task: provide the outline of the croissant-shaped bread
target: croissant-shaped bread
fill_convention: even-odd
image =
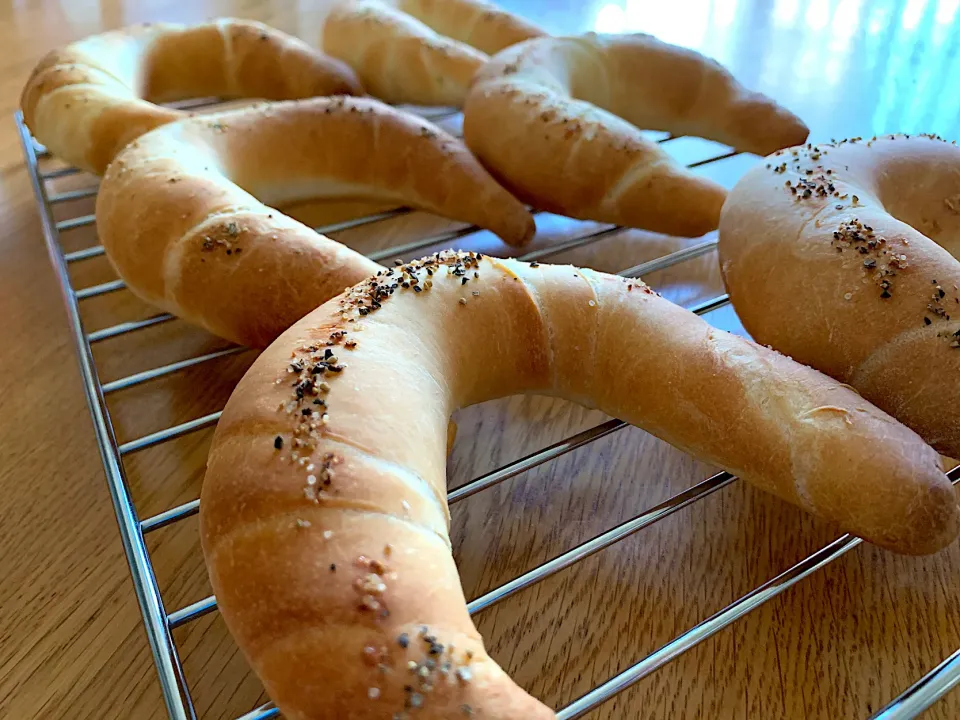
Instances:
[[[306,313],[379,268],[374,262],[277,211],[273,206],[311,198],[354,198],[386,200],[423,209],[490,229],[510,243],[521,244],[536,230],[532,216],[520,203],[494,181],[460,141],[425,120],[372,99],[338,97],[268,104],[184,120],[156,129],[133,142],[111,164],[101,184],[96,209],[98,232],[111,262],[133,292],[149,302],[238,343],[262,348]]]
[[[221,19],[192,27],[169,23],[144,24],[91,36],[48,54],[35,68],[22,93],[21,105],[26,123],[33,135],[58,157],[94,174],[102,174],[115,155],[133,139],[160,125],[185,117],[189,113],[154,104],[192,98],[255,98],[280,100],[339,94],[363,94],[354,72],[344,63],[314,50],[302,41],[257,22],[233,19]]]
[[[693,51],[664,43],[648,35],[589,35],[579,37],[531,39],[502,51],[478,72],[464,105],[464,137],[468,146],[508,189],[533,206],[562,214],[684,236],[698,236],[716,228],[726,193],[722,186],[677,164],[660,146],[641,135],[640,128],[708,138],[744,151],[763,154],[805,141],[808,130],[799,119],[767,97],[747,90],[723,67]]]
[[[224,619],[282,712],[292,720],[445,720],[473,717],[495,720],[547,720],[554,713],[521,690],[488,655],[467,611],[450,545],[445,475],[448,418],[456,408],[516,393],[560,394],[634,423],[757,486],[887,548],[910,553],[933,552],[957,536],[960,513],[952,486],[940,469],[938,455],[916,435],[844,386],[767,348],[713,328],[697,316],[657,296],[641,282],[565,266],[538,265],[449,252],[378,273],[305,317],[261,355],[235,390],[216,429],[200,504],[201,537],[212,584]]]
[[[916,431],[939,452],[960,458],[960,195],[960,148],[938,137],[897,135],[792,148],[769,158],[737,183],[721,216],[719,249],[723,275],[740,318],[753,337],[856,388],[866,398]]]
[[[488,53],[495,53],[518,42],[543,35],[543,31],[525,20],[481,0],[349,0],[335,5],[325,19],[322,42],[325,51],[345,61],[358,73],[367,89],[374,95],[389,102],[461,107],[476,72],[489,60]]]

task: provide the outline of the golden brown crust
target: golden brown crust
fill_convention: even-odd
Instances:
[[[302,720],[370,720],[395,716],[436,720],[464,717],[463,706],[487,720],[546,719],[553,714],[514,685],[486,654],[466,609],[447,535],[445,460],[448,416],[459,407],[514,393],[548,393],[591,403],[739,475],[743,479],[886,547],[905,552],[933,552],[957,536],[960,508],[935,452],[916,435],[842,385],[761,346],[712,328],[699,318],[650,292],[642,283],[566,266],[530,265],[451,252],[382,272],[305,317],[262,354],[235,390],[217,427],[200,504],[201,539],[222,616],[285,716]]]
[[[754,337],[857,388],[867,399],[907,424],[939,450],[954,457],[960,452],[960,295],[960,262],[960,148],[932,136],[886,136],[791,149],[773,156],[745,176],[732,192],[721,219],[720,252],[725,281],[743,324]]]
[[[233,341],[263,347],[304,314],[377,269],[378,265],[263,204],[281,204],[314,197],[387,199],[488,228],[514,245],[527,241],[534,232],[533,219],[523,206],[492,179],[460,142],[421,118],[389,108],[375,100],[340,97],[269,104],[185,120],[159,128],[133,142],[111,164],[103,180],[97,202],[98,231],[109,258],[132,291],[152,303]]]
[[[30,131],[57,156],[84,169],[101,175],[109,162],[128,142],[151,129],[188,115],[153,103],[196,97],[290,99],[336,94],[362,94],[362,88],[348,66],[315,50],[299,40],[254,21],[225,19],[191,27],[165,23],[140,25],[92,36],[49,54],[35,68],[22,93],[21,106]]]
[[[474,73],[488,60],[487,55],[465,44],[440,35],[418,20],[376,0],[360,0],[340,4],[331,11],[325,20],[323,31],[323,46],[325,51],[349,64],[357,73],[370,93],[388,102],[461,107]]]
[[[668,45],[646,35],[603,36],[591,34],[575,38],[541,38],[519,44],[500,53],[478,73],[464,107],[465,142],[511,191],[535,206],[570,215],[680,235],[698,236],[716,227],[725,195],[722,187],[677,165],[658,145],[644,138],[638,128],[661,130],[704,137],[732,145],[742,151],[765,152],[804,140],[808,131],[802,122],[767,98],[747,91],[722,67],[692,51]]]
[[[526,21],[491,4],[477,0],[385,0],[351,0],[337,4],[325,19],[322,42],[325,51],[347,62],[358,74],[369,91],[376,96],[389,102],[461,107],[473,77],[489,58],[487,53],[494,53],[523,40],[544,35],[543,31]]]
[[[440,34],[466,44],[491,56],[514,44],[546,34],[542,29],[524,19],[502,9],[491,3],[478,0],[395,0],[398,8],[416,18]]]

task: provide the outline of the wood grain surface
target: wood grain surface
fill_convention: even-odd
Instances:
[[[164,718],[165,714],[118,535],[65,320],[12,120],[22,82],[43,52],[76,38],[141,20],[197,20],[221,14],[257,18],[316,43],[323,3],[254,1],[43,1],[0,4],[0,249],[0,718]],[[929,558],[902,558],[864,545],[604,705],[591,718],[865,718],[960,646],[960,544]],[[833,539],[838,530],[760,492],[735,484],[478,615],[479,626],[493,654],[522,685],[559,708]],[[851,134],[921,130],[959,137],[960,22],[956,2],[749,2],[697,0],[560,3],[517,0],[505,3],[554,31],[642,30],[707,51],[729,65],[745,82],[778,98],[809,121],[815,141]],[[467,596],[471,599],[704,479],[715,470],[630,427],[453,506],[453,541]],[[470,408],[458,414],[459,433],[448,467],[451,488],[607,418],[568,403],[524,396]],[[218,410],[254,355],[247,351],[109,395],[109,408],[121,442]],[[174,632],[199,715],[202,719],[232,719],[264,701],[260,687],[215,613]],[[126,457],[130,488],[142,518],[198,496],[210,429]],[[95,344],[96,361],[103,382],[226,346],[178,320]],[[209,593],[193,518],[147,536],[165,606],[172,611]],[[598,241],[548,257],[616,272],[698,242],[629,231],[604,234]],[[645,276],[662,294],[687,307],[722,293],[715,252]],[[369,253],[457,227],[419,214],[336,234],[337,238]],[[89,331],[156,313],[125,290],[82,301],[83,322]],[[603,227],[543,214],[533,249],[546,248]],[[71,278],[77,289],[116,278],[103,257],[72,263]],[[726,151],[713,143],[685,138],[666,142],[669,152],[686,162],[703,161]],[[757,158],[736,156],[700,169],[729,187]],[[312,206],[290,210],[313,221],[355,215],[365,208]],[[67,252],[97,243],[92,226],[62,233]],[[460,247],[504,254],[509,251],[486,233],[459,240]],[[955,692],[928,712],[930,718],[960,717],[960,693]],[[81,174],[50,183],[52,192],[93,187],[96,179]],[[92,212],[91,199],[56,204],[60,220]],[[713,323],[737,331],[736,316],[728,308],[708,316]]]

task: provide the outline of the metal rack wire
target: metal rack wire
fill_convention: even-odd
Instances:
[[[65,254],[59,234],[95,223],[92,214],[55,221],[52,206],[58,203],[96,196],[96,187],[53,194],[49,182],[79,172],[69,167],[41,173],[38,161],[46,152],[33,140],[18,111],[15,120],[36,199],[47,249],[65,304],[85,392],[123,545],[170,720],[198,719],[172,631],[217,609],[213,596],[172,611],[166,610],[145,540],[147,534],[198,513],[198,499],[141,520],[127,485],[123,457],[216,424],[221,412],[202,416],[118,445],[105,398],[109,394],[241,351],[238,347],[211,352],[102,383],[90,348],[94,343],[172,320],[166,312],[87,333],[78,308],[85,299],[124,289],[121,279],[76,290],[68,273],[68,264],[104,254],[99,244]],[[703,621],[557,712],[557,720],[572,720],[584,716],[604,702],[858,546],[863,541],[847,533]],[[723,471],[469,602],[468,611],[474,615],[737,481],[735,477]],[[455,503],[626,427],[620,420],[610,420],[478,477],[448,494],[448,502]],[[916,717],[960,683],[960,649],[883,708],[870,720],[903,720]],[[716,240],[707,240],[622,271],[622,275],[638,277],[708,253],[716,246]],[[380,260],[414,252],[477,232],[471,227],[374,252],[369,257]],[[528,253],[520,259],[537,260],[597,241],[621,229],[612,227],[586,233],[552,246]],[[401,208],[319,228],[320,232],[332,232],[379,222],[409,213],[408,209]],[[236,720],[264,720],[280,715],[269,702]],[[689,309],[703,315],[728,303],[723,294]],[[727,151],[689,166],[695,167],[737,155]],[[960,466],[947,474],[955,484],[960,480]]]

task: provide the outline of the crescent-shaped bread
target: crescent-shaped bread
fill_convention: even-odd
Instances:
[[[856,388],[867,399],[908,425],[944,454],[960,458],[960,190],[960,148],[935,136],[905,136],[899,135],[798,147],[776,154],[747,174],[734,188],[721,216],[719,250],[724,280],[738,314],[747,330],[757,339]]]
[[[808,130],[800,120],[767,97],[747,90],[717,63],[693,51],[664,43],[648,35],[599,35],[591,33],[580,37],[533,39],[502,51],[478,73],[464,107],[464,138],[470,148],[504,185],[531,205],[562,214],[684,236],[698,236],[716,228],[726,193],[721,186],[678,165],[659,145],[643,137],[640,128],[708,138],[744,151],[764,154],[805,140]]]
[[[554,713],[521,690],[488,655],[468,612],[449,544],[445,468],[448,417],[463,406],[518,393],[559,394],[638,425],[759,487],[891,550],[930,553],[956,538],[960,513],[953,487],[940,469],[938,455],[921,438],[837,382],[760,345],[710,327],[703,319],[659,297],[640,282],[566,266],[531,265],[465,253],[447,252],[377,274],[302,319],[259,357],[231,396],[217,427],[200,502],[201,540],[221,615],[282,712],[292,720],[348,720],[484,718],[488,720],[548,720]]]
[[[440,34],[470,46],[490,56],[506,48],[523,41],[546,34],[542,29],[525,19],[483,0],[393,0],[398,9],[416,18]]]
[[[478,0],[351,0],[335,5],[325,20],[322,43],[325,51],[345,61],[354,68],[372,94],[389,102],[461,107],[475,73],[488,61],[488,56],[518,42],[543,35],[543,31],[527,21],[486,2]]]
[[[357,73],[370,93],[387,102],[431,106],[435,105],[460,107],[475,73],[488,59],[487,55],[469,46],[438,34],[419,20],[377,0],[355,0],[336,5],[325,18],[322,43],[325,51],[349,64]]]
[[[337,94],[363,94],[354,72],[344,63],[320,53],[299,40],[260,23],[245,20],[223,19],[192,26],[164,23],[140,25],[92,36],[48,54],[36,67],[22,91],[21,104],[25,121],[34,136],[58,157],[94,174],[102,174],[111,160],[129,141],[158,126],[187,116],[185,112],[154,104],[192,98],[256,98],[282,100]]]
[[[531,238],[536,228],[529,212],[493,180],[460,141],[420,117],[397,110],[372,99],[338,97],[268,104],[179,121],[156,129],[134,141],[111,164],[101,184],[96,209],[98,232],[111,262],[133,292],[149,302],[235,342],[261,348],[312,309],[379,268],[373,262],[272,208],[311,198],[356,198],[386,200],[422,209],[489,229],[515,245]]]

